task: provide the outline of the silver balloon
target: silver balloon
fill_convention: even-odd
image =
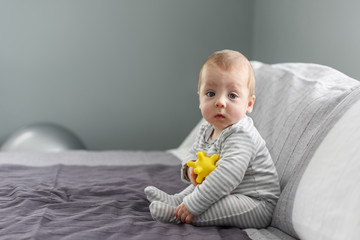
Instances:
[[[69,150],[76,149],[85,149],[85,147],[81,140],[73,133],[69,130],[64,127],[55,124],[49,123],[37,123],[22,128],[16,131],[7,138],[2,145],[0,151],[33,152],[56,152]]]

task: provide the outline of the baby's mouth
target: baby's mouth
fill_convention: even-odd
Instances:
[[[215,118],[219,120],[225,119],[225,116],[221,114],[217,114],[216,116],[215,114]]]

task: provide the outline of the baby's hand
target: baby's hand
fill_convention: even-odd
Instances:
[[[176,214],[176,218],[177,218],[182,222],[189,224],[191,223],[195,216],[188,211],[184,204],[185,203],[181,203],[176,209],[175,216]]]
[[[194,173],[194,168],[192,167],[188,167],[187,173],[190,181],[194,186],[196,186],[199,184],[196,182],[197,174]]]

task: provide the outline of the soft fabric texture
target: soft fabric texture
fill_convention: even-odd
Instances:
[[[359,189],[360,175],[360,101],[358,101],[335,125],[320,145],[306,169],[300,181],[295,197],[293,213],[293,222],[294,228],[301,239],[325,240],[332,239],[360,239],[360,205],[360,193]]]
[[[181,220],[177,219],[175,215],[176,207],[163,202],[157,201],[153,201],[149,206],[150,212],[154,220],[162,222],[167,223],[181,224]]]
[[[256,100],[253,113],[251,115],[257,128],[265,140],[278,170],[282,192],[274,213],[272,226],[277,228],[295,237],[302,234],[295,231],[293,223],[293,208],[298,186],[303,174],[315,151],[331,128],[346,111],[354,103],[360,98],[360,82],[353,79],[331,68],[314,64],[282,64],[268,65],[257,62],[253,62],[256,80]]]
[[[214,204],[207,210],[199,216],[194,218],[191,224],[195,226],[235,226],[241,228],[255,227],[258,225],[267,225],[274,207],[269,207],[266,203],[258,201],[243,195],[237,194],[235,195],[230,195],[222,198],[215,204]],[[174,202],[174,200],[179,201],[184,197],[180,197],[189,194],[189,187],[179,194],[173,195],[169,195],[151,186],[144,189],[149,201],[151,201],[150,207],[150,212],[154,220],[167,223],[181,224],[180,220],[176,219],[175,212],[177,206]],[[264,214],[265,212],[269,214]]]
[[[58,165],[43,167],[33,167],[14,165],[0,165],[0,239],[97,239],[190,239],[241,239],[248,240],[247,233],[237,228],[229,228],[207,227],[201,228],[186,224],[166,224],[154,221],[150,215],[148,202],[143,191],[147,184],[154,184],[172,193],[179,191],[187,186],[180,181],[179,165],[175,166],[169,166],[152,164],[144,166],[78,166]],[[164,154],[168,159],[174,158],[171,154]]]
[[[180,205],[183,201],[183,198],[189,194],[194,190],[194,187],[191,183],[187,188],[183,190],[179,193],[173,194],[169,194],[153,186],[149,186],[144,189],[144,191],[149,202],[152,202],[157,201],[165,203],[171,206],[176,207]]]

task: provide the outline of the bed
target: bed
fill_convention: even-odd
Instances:
[[[326,66],[301,63],[288,63],[271,65],[258,62],[252,62],[257,80],[255,109],[251,116],[267,144],[279,174],[282,192],[270,226],[263,229],[242,229],[231,227],[196,227],[185,224],[178,225],[161,223],[152,220],[143,190],[147,185],[152,185],[171,193],[176,193],[187,185],[180,181],[180,163],[195,138],[196,132],[203,120],[198,123],[178,148],[166,151],[64,151],[55,153],[43,152],[0,152],[0,239],[206,239],[318,239],[360,239],[360,224],[359,207],[360,193],[356,183],[360,181],[359,173],[360,135],[360,82]]]
[[[236,228],[223,228],[215,227],[199,228],[189,225],[173,225],[160,223],[152,220],[149,211],[148,202],[142,190],[148,185],[154,185],[173,193],[178,192],[187,185],[180,181],[180,162],[173,154],[165,152],[133,152],[121,151],[105,152],[69,151],[57,153],[2,153],[0,158],[2,163],[0,170],[1,193],[0,198],[0,239],[186,239],[197,239],[201,238],[216,239],[249,239],[246,233]],[[11,160],[13,164],[3,164]]]

